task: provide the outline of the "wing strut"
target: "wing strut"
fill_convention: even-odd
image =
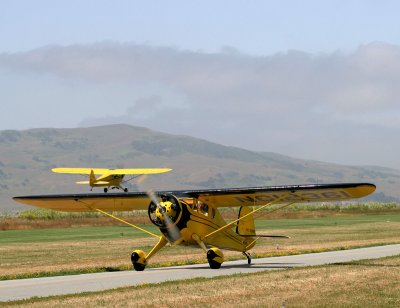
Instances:
[[[130,223],[116,216],[102,210],[94,208],[91,207],[84,202],[79,200],[80,199],[75,199],[76,202],[79,202],[83,204],[83,205],[91,210],[99,212],[114,219],[130,226],[148,234],[157,238],[159,239],[162,237],[155,234],[140,227]]]
[[[239,221],[269,206],[282,200],[290,195],[293,195],[293,193],[291,194],[286,194],[279,198],[264,205],[241,217],[218,229],[208,234],[201,238],[202,242],[203,241],[208,238],[212,237],[219,233],[224,231],[230,228],[234,225]],[[291,202],[279,208],[280,209],[281,209],[288,206],[296,202]]]

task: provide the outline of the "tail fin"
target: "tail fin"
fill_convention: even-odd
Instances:
[[[93,170],[91,170],[89,177],[89,182],[90,186],[94,186],[94,185],[96,182],[97,181]]]
[[[254,217],[251,213],[251,215],[238,221],[236,229],[236,233],[240,235],[254,235],[256,234],[255,229]],[[252,212],[252,207],[246,206],[242,206],[239,211],[238,218],[240,218]]]

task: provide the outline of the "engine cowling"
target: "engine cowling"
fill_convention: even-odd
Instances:
[[[159,201],[158,206],[153,200],[149,205],[148,210],[148,214],[150,219],[153,224],[161,228],[168,228],[166,219],[166,215],[175,226],[178,223],[182,215],[182,206],[179,200],[175,196],[171,195],[161,195],[160,197],[161,201]]]

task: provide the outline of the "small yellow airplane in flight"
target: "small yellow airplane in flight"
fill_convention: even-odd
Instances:
[[[215,269],[220,268],[224,260],[221,248],[241,252],[251,264],[251,257],[248,251],[253,248],[258,240],[263,237],[288,237],[281,235],[261,235],[256,233],[254,214],[259,211],[277,203],[281,206],[268,212],[281,209],[294,203],[325,202],[346,200],[363,197],[375,192],[375,185],[367,183],[346,183],[342,184],[315,184],[220,189],[186,190],[147,192],[134,192],[123,194],[83,194],[26,196],[14,197],[16,201],[29,205],[56,210],[70,212],[99,212],[155,237],[158,241],[148,253],[141,250],[134,250],[131,255],[131,261],[135,270],[143,271],[151,258],[168,243],[197,246],[204,250],[210,267]],[[132,211],[135,210],[147,210],[150,221],[159,228],[161,234],[157,235],[111,214],[115,211]],[[238,218],[228,223],[224,219],[218,209],[224,207],[238,207]]]
[[[93,168],[53,168],[52,171],[56,173],[73,174],[89,175],[89,180],[76,182],[78,184],[89,184],[92,192],[93,187],[104,187],[105,194],[109,189],[109,188],[114,189],[114,188],[124,190],[122,191],[128,192],[128,189],[121,186],[121,183],[127,182],[131,180],[139,175],[152,174],[158,174],[168,172],[172,170],[168,168],[158,168],[136,169],[115,169]],[[131,175],[131,177],[125,180],[124,179],[126,175]],[[96,175],[100,175],[100,176],[96,178]]]

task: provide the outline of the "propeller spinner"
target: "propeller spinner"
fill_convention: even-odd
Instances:
[[[158,198],[151,190],[148,194],[151,200],[148,210],[148,214],[150,219],[152,223],[159,227],[161,231],[167,231],[163,232],[167,237],[170,242],[174,242],[180,239],[181,237],[180,231],[177,225],[182,215],[182,209],[181,205],[179,201],[175,196],[171,195],[160,195],[161,200],[160,202]]]

